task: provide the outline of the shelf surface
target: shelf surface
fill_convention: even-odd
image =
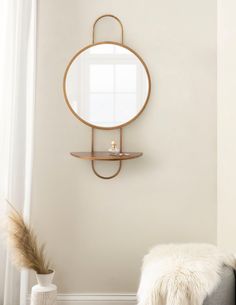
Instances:
[[[127,160],[137,158],[142,156],[144,154],[141,152],[123,152],[116,155],[112,155],[108,152],[99,151],[97,152],[71,152],[71,155],[75,157],[87,160],[91,160],[110,161],[114,161]]]

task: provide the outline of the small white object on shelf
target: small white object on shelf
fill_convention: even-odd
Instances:
[[[111,155],[115,155],[119,154],[120,151],[117,147],[117,145],[115,141],[112,141],[111,144],[111,148],[108,149],[108,151],[109,151]]]

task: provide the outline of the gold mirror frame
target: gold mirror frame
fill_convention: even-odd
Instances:
[[[83,48],[73,56],[66,68],[64,75],[63,82],[63,91],[65,100],[68,107],[75,117],[85,124],[93,128],[95,128],[103,130],[111,130],[120,128],[125,126],[129,124],[139,117],[145,108],[148,102],[150,96],[151,90],[151,80],[149,71],[144,61],[134,50],[127,46],[122,43],[108,41],[102,42],[100,42],[94,43]],[[119,46],[124,48],[128,50],[135,55],[142,64],[146,72],[148,80],[148,89],[147,96],[142,108],[141,109],[133,118],[126,122],[122,124],[111,127],[105,127],[94,125],[90,123],[82,118],[75,112],[71,106],[66,93],[66,80],[68,72],[75,59],[82,53],[86,50],[97,45],[101,45],[102,44],[110,44]]]

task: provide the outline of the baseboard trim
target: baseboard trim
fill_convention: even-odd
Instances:
[[[82,294],[58,294],[57,301],[57,305],[134,305],[137,303],[136,298],[136,294],[132,293],[118,293],[120,294],[112,293],[98,293],[84,294],[80,293]],[[30,304],[30,301],[27,303]],[[29,296],[28,301],[30,298]]]

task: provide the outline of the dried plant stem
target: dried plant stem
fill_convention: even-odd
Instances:
[[[36,270],[35,271],[40,274],[46,274],[50,273],[49,264],[45,257],[44,250],[44,245],[40,245],[38,242],[37,237],[30,225],[26,224],[22,216],[11,203],[7,199],[7,202],[11,209],[8,216],[8,236],[9,244],[12,250],[13,256],[13,261],[15,265],[19,268],[24,268]]]

